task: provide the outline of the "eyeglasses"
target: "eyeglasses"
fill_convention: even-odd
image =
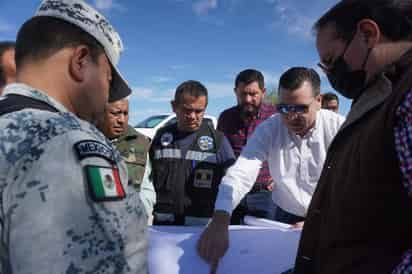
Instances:
[[[333,68],[334,64],[333,64],[330,66],[328,66],[320,62],[317,65],[324,73],[328,74]]]
[[[278,104],[276,105],[277,109],[278,112],[285,115],[290,113],[301,114],[307,113],[309,110],[310,105],[315,101],[315,97],[309,104]]]
[[[300,114],[307,113],[309,109],[309,105],[291,104],[277,104],[277,108],[278,112],[285,115],[286,114],[293,113]]]
[[[343,51],[341,55],[332,62],[329,64],[325,64],[321,62],[320,62],[317,64],[319,68],[321,68],[323,72],[327,74],[331,72],[334,68],[338,59],[343,58],[343,57],[346,53],[346,50],[347,52],[349,46],[353,40],[356,33],[354,33],[351,35],[351,39],[349,39],[346,43]]]

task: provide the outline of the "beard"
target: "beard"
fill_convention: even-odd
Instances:
[[[240,108],[241,117],[248,119],[252,119],[258,116],[259,110],[261,105],[257,106],[249,104],[243,104],[239,106]]]

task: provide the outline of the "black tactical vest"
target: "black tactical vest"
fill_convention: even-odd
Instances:
[[[203,123],[197,132],[193,142],[189,147],[187,151],[182,151],[176,141],[177,133],[177,124],[173,124],[160,129],[153,140],[149,153],[152,166],[152,178],[157,197],[157,202],[154,208],[154,213],[166,213],[173,214],[175,218],[172,224],[177,225],[184,225],[184,216],[203,217],[211,217],[213,212],[219,184],[224,173],[224,168],[222,164],[217,162],[217,153],[223,139],[223,134],[215,130],[206,123]],[[183,138],[189,138],[194,136],[190,135]],[[157,222],[155,217],[155,224],[162,224]]]

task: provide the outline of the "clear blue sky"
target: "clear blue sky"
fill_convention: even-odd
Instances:
[[[279,75],[291,66],[306,66],[316,68],[318,57],[315,47],[315,41],[311,29],[313,22],[329,8],[335,4],[337,0],[212,0],[89,0],[88,2],[96,7],[109,18],[122,37],[125,47],[120,63],[122,73],[133,88],[133,94],[131,98],[131,110],[130,123],[133,124],[153,114],[172,111],[169,104],[177,84],[189,79],[198,80],[205,84],[210,93],[210,102],[207,110],[208,114],[218,116],[220,112],[236,103],[233,91],[234,79],[237,73],[246,68],[256,68],[264,73],[267,87],[271,89],[277,86]],[[0,40],[15,39],[19,26],[34,13],[40,1],[30,0],[0,0]],[[324,75],[321,73],[322,85],[322,92],[333,91]],[[347,114],[351,102],[342,98],[341,113]]]

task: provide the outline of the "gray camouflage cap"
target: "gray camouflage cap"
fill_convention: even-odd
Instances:
[[[77,26],[95,38],[102,46],[113,68],[112,81],[109,98],[109,102],[113,102],[130,95],[131,89],[120,73],[117,67],[123,47],[123,46],[120,36],[106,18],[93,8],[82,0],[43,0],[35,15],[35,16],[47,16],[57,18],[73,24]]]

